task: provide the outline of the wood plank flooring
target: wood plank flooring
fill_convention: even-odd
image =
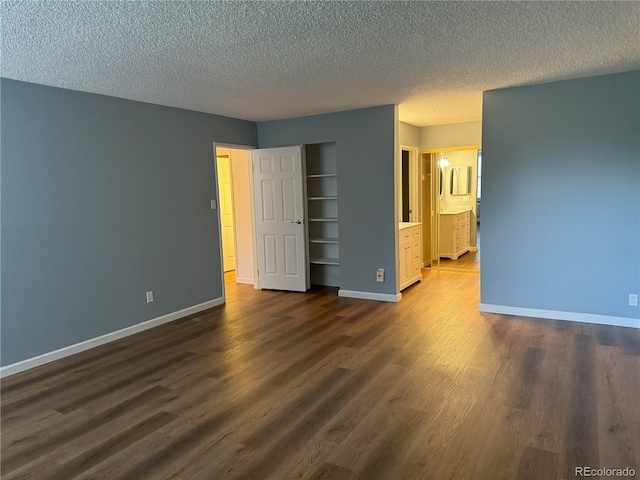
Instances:
[[[307,294],[253,290],[252,286],[236,285],[232,274],[226,275],[228,304],[2,380],[2,404],[1,469],[2,479],[386,479],[572,479],[575,466],[619,468],[632,467],[640,477],[640,330],[478,313],[479,275],[427,270],[423,281],[405,290],[399,304],[339,298],[333,288],[316,288]]]
[[[480,250],[474,252],[470,251],[465,253],[456,260],[454,260],[447,258],[441,257],[440,260],[439,268],[444,269],[458,269],[476,272],[480,272]]]

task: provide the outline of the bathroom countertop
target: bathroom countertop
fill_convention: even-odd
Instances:
[[[440,214],[458,214],[466,212],[472,210],[468,208],[463,208],[465,209],[453,209],[441,211]]]
[[[399,225],[399,229],[401,230],[405,228],[421,225],[421,222],[400,222]]]

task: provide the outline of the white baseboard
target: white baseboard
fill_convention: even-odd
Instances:
[[[394,294],[385,294],[369,292],[355,291],[340,289],[338,292],[338,296],[343,297],[362,299],[369,300],[373,300],[389,302],[399,302],[402,297],[402,293]]]
[[[478,251],[478,247],[477,246],[475,247],[471,246],[470,248],[469,246],[469,251],[472,252],[476,252]]]
[[[62,358],[105,344],[124,337],[129,336],[196,313],[225,303],[223,297],[212,300],[152,319],[129,327],[112,332],[72,345],[6,366],[0,368],[0,378],[6,377]]]
[[[237,277],[236,279],[236,283],[244,284],[248,284],[253,285],[254,283],[254,279],[252,278],[241,278]]]
[[[480,312],[492,313],[533,317],[557,320],[562,320],[616,326],[635,328],[640,328],[640,319],[583,313],[536,309],[506,306],[481,303],[479,307]]]

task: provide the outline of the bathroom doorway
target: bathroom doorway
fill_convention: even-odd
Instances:
[[[478,208],[478,167],[481,163],[481,151],[479,145],[456,148],[425,151],[421,152],[423,172],[429,172],[428,187],[423,179],[423,204],[427,201],[425,187],[430,189],[428,200],[431,204],[429,209],[430,219],[423,218],[423,238],[430,238],[430,266],[425,261],[425,266],[438,269],[471,272],[480,272]]]

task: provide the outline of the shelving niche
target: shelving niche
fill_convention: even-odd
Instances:
[[[338,178],[335,142],[305,145],[308,222],[310,275],[311,284],[340,287],[338,212],[338,197],[337,184]]]

